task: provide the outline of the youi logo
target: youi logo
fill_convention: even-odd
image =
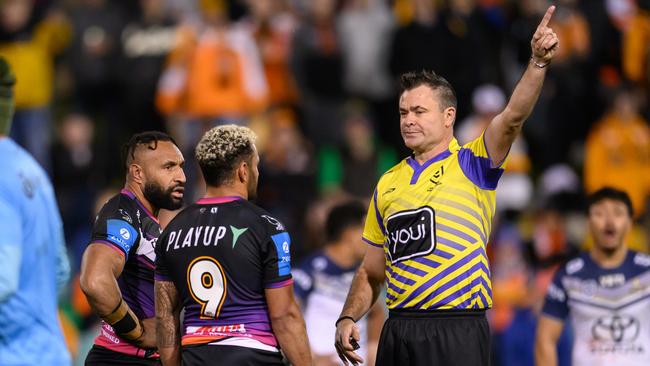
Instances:
[[[388,241],[388,252],[390,260],[392,264],[409,259],[426,255],[434,251],[436,246],[435,227],[435,211],[430,207],[426,206],[417,209],[398,212],[388,217],[386,226]]]

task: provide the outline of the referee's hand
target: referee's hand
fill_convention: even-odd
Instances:
[[[358,326],[350,319],[344,319],[338,323],[336,330],[335,346],[340,358],[346,366],[350,364],[357,365],[365,361],[358,354],[354,352],[356,348],[350,343],[350,336],[357,342],[360,340],[360,332]]]

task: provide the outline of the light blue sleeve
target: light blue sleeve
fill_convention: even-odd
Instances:
[[[7,202],[4,198],[0,197],[0,232],[3,233],[0,237],[0,303],[5,301],[17,290],[18,286],[20,271],[20,266],[22,255],[22,225],[19,212]]]
[[[70,277],[70,264],[65,243],[65,240],[62,226],[60,226],[60,235],[59,233],[60,240],[56,243],[57,247],[56,268],[56,275],[57,293],[61,293],[67,284]]]

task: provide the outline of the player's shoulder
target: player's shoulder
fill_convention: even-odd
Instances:
[[[132,225],[136,225],[137,223],[138,209],[136,203],[128,196],[120,192],[108,199],[101,208],[97,216],[96,220],[107,219],[120,219],[127,222]]]
[[[303,270],[305,272],[310,274],[316,271],[321,271],[327,267],[328,263],[327,257],[322,250],[317,250],[319,251],[314,252],[303,258],[297,263],[296,268]]]
[[[633,266],[642,271],[650,271],[650,255],[645,253],[637,252],[638,251],[629,250],[629,255],[631,259]]]
[[[264,228],[269,231],[271,235],[288,231],[282,221],[264,209],[260,207],[249,201],[245,201],[244,205],[248,210],[248,212],[251,216],[251,220],[254,220],[254,222],[258,223],[261,228]]]
[[[389,185],[399,179],[403,170],[409,168],[407,160],[409,158],[404,158],[381,175],[378,181],[377,186],[378,188],[387,185]]]
[[[581,253],[571,256],[564,261],[558,270],[557,275],[560,276],[578,276],[581,274],[583,274],[589,270],[589,264],[591,260],[587,252],[581,252]]]

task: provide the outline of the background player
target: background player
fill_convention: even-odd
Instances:
[[[264,211],[247,200],[256,198],[259,158],[254,142],[255,135],[249,128],[227,125],[214,128],[205,134],[196,149],[196,157],[207,185],[206,196],[177,215],[165,230],[157,246],[156,273],[156,305],[158,347],[163,365],[180,365],[182,360],[183,365],[212,365],[217,360],[224,365],[282,365],[280,347],[293,366],[311,365],[311,360],[304,322],[294,297],[290,267],[290,237],[283,225]],[[184,312],[182,339],[179,324],[179,314],[182,308]]]
[[[557,366],[557,343],[565,323],[569,318],[574,336],[572,362],[574,366],[616,365],[620,366],[645,365],[650,363],[650,256],[629,250],[626,244],[626,237],[632,225],[633,210],[631,201],[627,193],[611,188],[603,188],[589,196],[588,209],[589,229],[593,238],[593,248],[568,262],[557,271],[547,293],[545,303],[539,321],[536,338],[535,353],[536,365]]]
[[[292,272],[296,293],[301,303],[315,366],[340,365],[335,347],[331,342],[332,325],[339,316],[345,300],[346,292],[350,287],[354,274],[365,254],[367,244],[361,240],[365,215],[365,209],[359,201],[352,201],[334,206],[327,216],[325,227],[327,242],[324,248],[302,260]],[[367,357],[368,365],[373,365],[380,332],[385,316],[383,303],[376,302],[368,317],[357,322],[361,336],[359,353]]]
[[[530,62],[504,110],[494,118],[480,137],[461,147],[452,135],[456,112],[456,96],[450,84],[443,78],[432,72],[408,73],[402,76],[402,91],[399,104],[401,134],[406,145],[414,154],[390,170],[380,178],[368,211],[363,237],[370,244],[363,263],[356,276],[337,325],[335,340],[341,359],[345,362],[363,362],[349,342],[350,337],[359,340],[359,331],[354,322],[367,312],[377,298],[385,279],[388,284],[386,301],[391,312],[382,332],[377,357],[377,365],[428,365],[433,364],[456,365],[487,365],[490,361],[490,334],[484,311],[492,306],[491,289],[486,249],[495,210],[495,191],[509,149],[537,101],[548,66],[558,48],[558,38],[548,24],[556,7],[548,8],[531,41],[532,54]]]
[[[103,319],[101,332],[86,359],[86,365],[155,365],[157,356],[153,350],[155,346],[154,291],[153,287],[155,254],[154,248],[161,231],[157,217],[160,208],[172,210],[181,208],[185,178],[183,167],[183,156],[173,140],[166,134],[159,132],[145,132],[133,136],[124,147],[124,159],[127,170],[125,188],[104,205],[95,221],[91,241],[83,256],[80,281],[81,287],[94,311]]]
[[[0,239],[0,365],[38,365],[67,366],[71,361],[59,324],[57,313],[58,290],[67,282],[70,270],[63,235],[63,228],[52,186],[46,173],[28,153],[8,137],[14,108],[13,89],[15,78],[4,58],[0,58],[0,157],[0,231],[2,235]]]

